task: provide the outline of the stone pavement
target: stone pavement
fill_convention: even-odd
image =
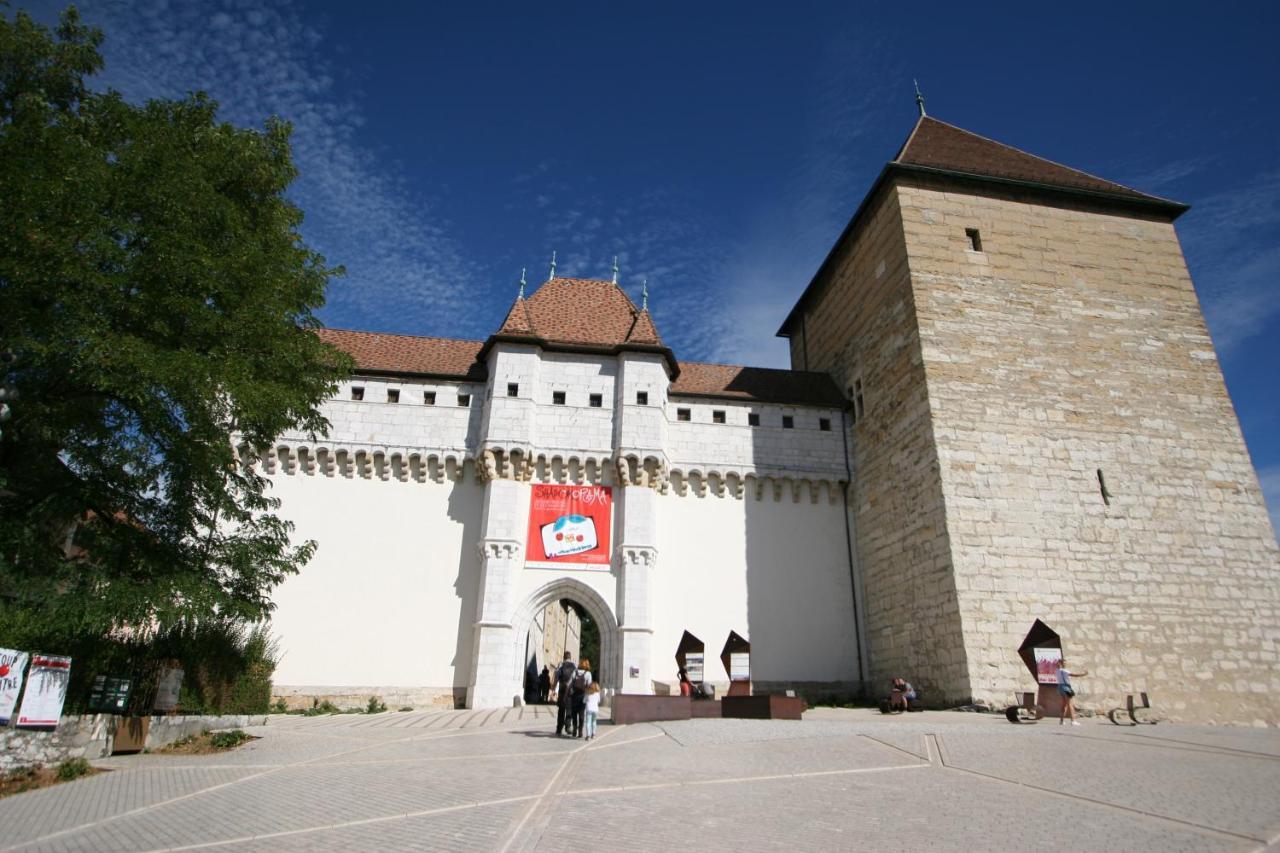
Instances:
[[[813,709],[802,722],[705,720],[601,728],[594,742],[554,738],[554,708],[393,713],[374,716],[276,717],[252,732],[262,738],[228,753],[209,756],[128,756],[94,762],[114,772],[0,801],[0,850],[44,851],[257,850],[427,850],[558,851],[569,848],[647,851],[691,846],[701,851],[866,849],[939,850],[1260,850],[1280,843],[1280,734],[1270,730],[1165,725],[1121,729],[1095,718],[1074,729],[1047,722],[1016,727],[992,715],[935,712],[887,718],[868,710]]]

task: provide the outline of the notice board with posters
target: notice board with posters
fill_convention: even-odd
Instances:
[[[532,489],[525,555],[527,566],[555,568],[570,565],[578,568],[597,568],[607,570],[611,563],[612,487],[588,485],[533,484]]]
[[[65,700],[70,676],[71,658],[62,656],[33,654],[25,691],[22,699],[17,722],[19,728],[43,729],[52,730],[57,728]]]
[[[8,726],[20,692],[28,659],[28,653],[10,649],[0,648],[0,726]]]

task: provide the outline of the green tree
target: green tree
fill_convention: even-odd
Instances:
[[[293,544],[262,479],[236,462],[235,441],[266,448],[286,428],[321,433],[327,426],[319,409],[351,364],[312,333],[329,278],[337,273],[298,236],[302,214],[284,195],[297,170],[291,161],[289,124],[270,118],[260,131],[218,121],[217,104],[198,92],[183,99],[131,104],[114,91],[94,92],[85,81],[102,67],[101,32],[83,25],[72,6],[52,32],[24,14],[0,14],[0,349],[15,354],[6,383],[20,392],[0,439],[0,642],[102,634],[119,625],[164,626],[212,617],[257,620],[269,613],[271,588],[310,559],[315,543]]]

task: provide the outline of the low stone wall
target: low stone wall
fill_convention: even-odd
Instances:
[[[289,710],[306,710],[316,704],[328,701],[341,710],[365,709],[370,697],[376,697],[392,711],[405,707],[412,707],[416,710],[465,708],[466,688],[462,687],[348,686],[273,685],[272,704],[282,700]]]
[[[23,767],[54,765],[71,758],[99,759],[111,755],[117,723],[121,718],[114,715],[97,714],[63,717],[55,731],[38,731],[0,726],[0,773]],[[266,715],[223,715],[219,716],[153,716],[146,744],[146,749],[157,749],[182,738],[209,730],[231,729],[266,724]]]

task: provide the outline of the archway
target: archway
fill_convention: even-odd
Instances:
[[[568,600],[587,615],[599,631],[599,660],[593,663],[602,688],[608,691],[616,690],[621,681],[621,666],[619,658],[618,625],[612,610],[596,591],[581,581],[563,576],[537,589],[517,610],[512,621],[513,643],[511,662],[513,672],[523,674],[526,663],[526,641],[533,619],[550,603]]]

